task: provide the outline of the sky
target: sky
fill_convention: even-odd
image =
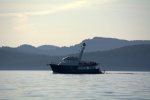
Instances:
[[[130,40],[150,40],[150,0],[0,0],[0,47],[5,46],[16,47],[23,44],[29,44],[35,46],[46,45],[67,46],[75,45],[85,39],[91,39],[94,37],[106,37],[123,39]]]

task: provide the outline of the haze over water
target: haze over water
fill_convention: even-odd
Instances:
[[[51,71],[0,71],[0,99],[3,100],[56,100],[149,100],[150,98],[150,94],[149,96],[150,90],[150,80],[149,75],[150,77],[150,72],[123,72],[115,71],[117,72],[112,71],[105,74],[87,75],[84,74],[80,75],[66,74],[68,75],[62,74],[54,74],[53,75]]]

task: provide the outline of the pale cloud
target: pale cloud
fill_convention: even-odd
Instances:
[[[24,15],[18,15],[17,18],[14,19],[14,29],[17,30],[25,30],[30,28],[31,26],[32,25],[28,23],[28,17]]]
[[[16,16],[16,17],[21,15],[24,16],[31,16],[40,15],[44,15],[53,13],[57,13],[57,12],[66,10],[71,9],[83,7],[87,7],[91,6],[95,4],[101,4],[108,3],[113,1],[117,1],[115,0],[79,0],[77,1],[76,1],[69,3],[56,5],[52,7],[49,8],[51,9],[46,9],[37,11],[25,12],[20,12],[16,13],[18,12],[8,13],[0,13],[0,16],[4,17],[5,16]]]
[[[47,8],[47,9],[35,11],[32,11],[28,12],[30,11],[24,12],[26,11],[18,12],[5,13],[0,13],[0,17],[16,17],[14,18],[15,20],[14,26],[13,26],[15,30],[23,30],[31,28],[32,25],[28,22],[29,17],[34,16],[45,15],[55,13],[62,11],[74,9],[79,8],[84,8],[89,7],[93,5],[100,4],[108,3],[113,1],[115,0],[79,0],[69,3],[62,4],[56,5],[52,7]]]

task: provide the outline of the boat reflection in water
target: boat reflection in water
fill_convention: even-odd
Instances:
[[[55,73],[70,74],[102,74],[105,72],[102,72],[100,68],[96,68],[96,66],[99,64],[93,61],[81,61],[82,56],[85,48],[86,46],[86,45],[84,42],[82,46],[81,45],[81,50],[79,56],[80,57],[70,57],[68,56],[64,58],[61,59],[63,60],[59,63],[57,64],[55,63],[47,64],[50,65],[53,72]]]

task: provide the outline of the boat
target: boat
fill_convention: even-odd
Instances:
[[[101,69],[96,67],[98,65],[100,65],[96,62],[92,61],[83,61],[81,60],[82,58],[83,53],[86,46],[86,43],[83,43],[81,47],[81,50],[79,54],[79,57],[71,57],[69,56],[62,58],[61,62],[57,63],[51,63],[47,65],[50,65],[53,72],[53,73],[68,74],[102,74],[104,73]]]

